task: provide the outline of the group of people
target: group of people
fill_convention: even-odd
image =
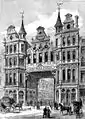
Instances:
[[[49,107],[45,106],[45,108],[43,110],[43,118],[50,118],[50,115],[51,111]]]

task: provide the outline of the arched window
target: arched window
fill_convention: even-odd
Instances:
[[[12,53],[12,45],[10,45],[10,53]]]
[[[53,61],[54,60],[53,51],[51,51],[51,61]]]
[[[24,44],[21,44],[21,52],[24,52],[25,51]]]
[[[17,64],[17,57],[14,57],[14,66],[18,65]]]
[[[62,73],[63,77],[63,82],[65,82],[65,69],[63,69],[62,71],[63,75]]]
[[[67,82],[70,82],[71,76],[71,69],[67,69]]]
[[[70,58],[70,51],[67,51],[67,60],[69,63],[71,59]]]
[[[42,62],[42,53],[39,53],[39,62]]]
[[[9,85],[12,85],[12,73],[9,73]]]
[[[72,44],[75,45],[76,41],[76,39],[74,35],[72,39]]]
[[[23,86],[23,75],[24,74],[20,73],[20,86]]]
[[[8,65],[8,56],[5,60],[5,63],[7,67]]]
[[[32,55],[28,54],[28,64],[32,63],[31,62],[31,56]]]
[[[12,58],[9,58],[9,66],[12,67]]]
[[[33,54],[33,63],[36,63],[36,54]]]
[[[16,51],[16,43],[14,46],[14,54]]]
[[[65,46],[65,38],[63,38],[62,41],[62,45]]]
[[[6,78],[5,83],[7,86],[9,82],[8,81],[8,73],[6,73]]]
[[[58,38],[56,38],[56,47],[58,47]]]
[[[75,101],[76,95],[76,90],[73,88],[71,92],[71,100],[72,102]]]
[[[67,45],[70,45],[71,44],[70,40],[70,36],[68,36],[67,39]]]
[[[57,72],[57,85],[59,82],[59,69]]]
[[[63,62],[65,62],[65,51],[63,51],[62,56],[63,54],[62,59],[63,57]]]
[[[73,69],[72,72],[72,82],[75,82],[75,69]]]
[[[8,55],[8,46],[6,46],[6,52]]]
[[[48,52],[45,52],[45,62],[48,62]]]
[[[74,49],[72,52],[72,57],[73,55],[72,59],[73,57],[73,61],[75,61],[76,55],[76,51]]]
[[[16,84],[16,73],[14,73],[13,76],[13,82],[15,86]]]

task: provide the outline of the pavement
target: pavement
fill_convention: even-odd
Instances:
[[[42,116],[43,114],[43,108],[42,108],[38,110],[37,109],[32,107],[24,106],[22,111],[19,112],[19,110],[17,110],[13,112],[7,113],[1,112],[0,115],[0,119],[11,119],[17,117],[19,117],[27,116],[28,118],[34,116]],[[58,118],[54,118],[57,119],[76,119],[75,116],[75,115],[70,116],[68,115],[62,115],[64,116],[60,115],[60,112],[56,110],[52,109],[54,110],[51,110],[52,114],[53,115],[57,115]],[[83,112],[85,113],[85,105],[83,108]],[[85,119],[85,117],[81,118],[84,119]],[[21,119],[22,118],[20,118],[20,119]],[[56,116],[55,116],[55,117],[56,117]]]

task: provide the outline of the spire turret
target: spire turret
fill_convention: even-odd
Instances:
[[[56,33],[61,31],[63,27],[61,20],[60,13],[60,5],[63,3],[57,3],[58,7],[58,15],[56,23],[54,27],[56,28]]]
[[[19,34],[21,38],[25,38],[26,34],[27,34],[24,27],[24,20],[23,22],[24,14],[23,16],[24,12],[20,13],[22,14],[22,20],[21,27],[19,33]]]

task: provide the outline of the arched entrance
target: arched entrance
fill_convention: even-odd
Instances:
[[[61,103],[62,101],[64,105],[65,101],[65,90],[64,87],[61,91]]]
[[[24,92],[23,91],[19,91],[19,101],[22,102],[24,101]]]
[[[16,103],[17,101],[17,94],[15,89],[13,92],[13,98],[15,101]]]
[[[75,99],[76,101],[76,90],[73,88],[71,91],[71,101],[72,103]]]
[[[69,104],[70,102],[70,90],[68,88],[66,91],[66,104]]]

